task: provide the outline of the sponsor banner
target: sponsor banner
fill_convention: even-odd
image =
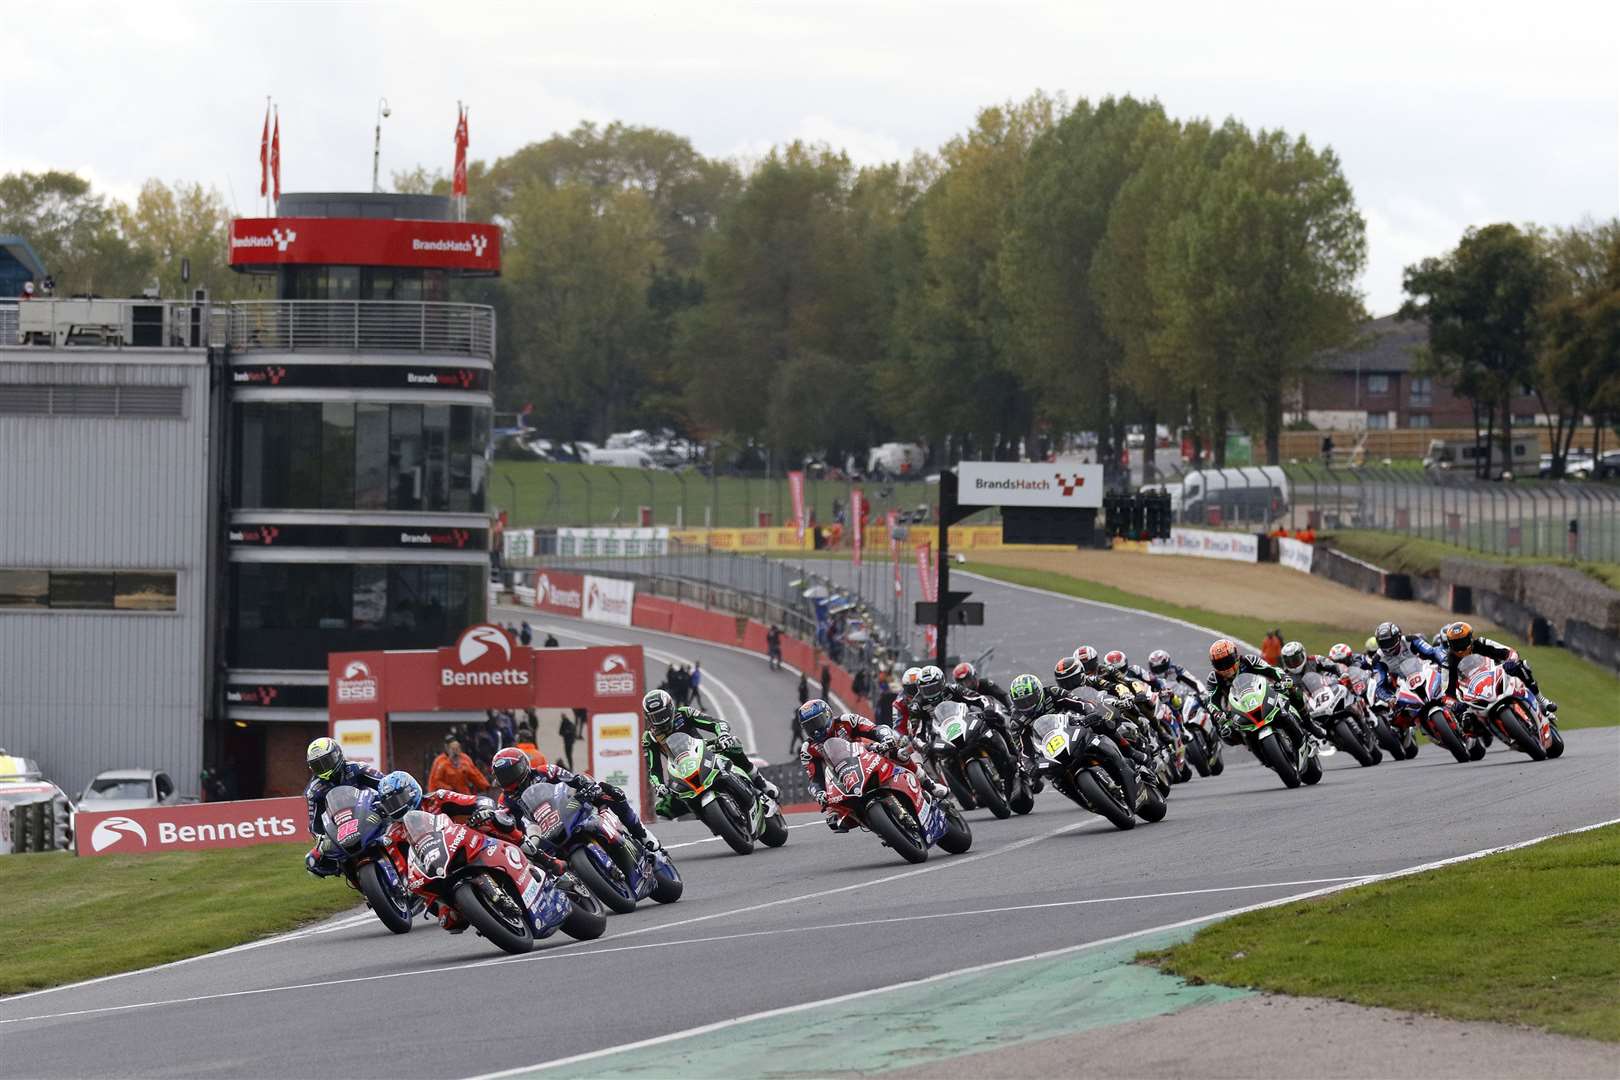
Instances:
[[[584,593],[582,615],[585,620],[630,627],[633,613],[635,586],[633,581],[585,574],[583,581]]]
[[[477,223],[413,220],[339,218],[237,218],[231,224],[229,261],[232,266],[316,265],[420,267],[499,273],[501,266],[501,230],[499,226]]]
[[[1149,545],[1149,553],[1209,558],[1252,563],[1259,561],[1259,544],[1256,534],[1181,528],[1172,528],[1170,539],[1153,539]]]
[[[862,565],[863,536],[867,509],[863,490],[857,487],[852,490],[849,507],[852,532],[852,566],[857,568]]]
[[[638,709],[643,692],[643,655],[639,645],[536,649],[536,672],[539,689],[536,707],[583,707],[592,712],[603,711],[614,712]]]
[[[227,529],[228,544],[234,548],[249,547],[356,547],[427,550],[486,551],[490,548],[488,529],[286,523],[235,524]]]
[[[307,808],[302,797],[187,804],[118,811],[76,813],[73,830],[76,853],[81,856],[139,854],[296,841],[307,838]]]
[[[534,607],[536,603],[536,590],[533,586],[518,584],[513,586],[512,593],[518,605],[525,607]]]
[[[533,648],[516,644],[502,627],[491,624],[478,624],[465,629],[455,645],[437,650],[438,666],[438,708],[442,710],[480,710],[531,707],[535,700]]]
[[[643,760],[641,752],[640,713],[632,711],[593,713],[590,717],[591,774],[598,782],[609,783],[624,789],[629,805],[639,808],[643,805]]]
[[[329,692],[327,685],[319,685],[264,682],[240,683],[233,682],[228,685],[225,692],[227,706],[267,708],[306,708],[321,709],[327,706]]]
[[[233,385],[251,387],[440,390],[490,392],[491,372],[485,368],[387,365],[263,364],[233,364],[230,376]]]
[[[579,574],[555,571],[541,571],[536,578],[534,585],[534,607],[538,610],[575,617],[582,617],[584,604],[584,578]]]
[[[932,564],[932,543],[926,540],[916,548],[916,566],[920,584],[920,590],[924,601],[935,602],[938,580]]]
[[[502,534],[502,550],[503,560],[508,561],[532,557],[536,554],[535,529],[518,529],[506,528]]]
[[[1279,560],[1279,564],[1304,573],[1311,573],[1314,559],[1314,545],[1287,537],[1277,537]]]
[[[959,483],[958,501],[963,505],[1068,508],[1101,508],[1104,489],[1102,465],[1041,463],[975,462],[962,461],[957,468]]]
[[[556,529],[557,554],[564,556],[635,556],[667,553],[670,530],[666,527],[607,527],[581,528],[565,527]]]
[[[372,718],[338,719],[331,724],[332,736],[340,745],[347,761],[360,763],[381,771],[386,771],[385,761],[384,728],[381,720]]]
[[[805,474],[801,469],[787,472],[787,477],[792,505],[795,535],[797,540],[802,543],[806,527],[805,486]]]

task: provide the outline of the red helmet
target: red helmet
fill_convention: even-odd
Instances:
[[[507,747],[497,752],[491,762],[491,773],[495,782],[507,792],[515,791],[529,776],[532,771],[532,764],[526,752],[516,747]]]
[[[1109,651],[1102,659],[1102,669],[1112,672],[1118,672],[1123,670],[1128,662],[1126,654],[1118,649]]]
[[[952,676],[953,681],[975,691],[978,686],[978,677],[974,665],[965,661],[958,664],[953,670]]]

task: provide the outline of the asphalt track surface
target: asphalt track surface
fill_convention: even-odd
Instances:
[[[693,822],[665,823],[660,829],[687,882],[685,898],[612,918],[603,939],[574,944],[559,935],[524,957],[506,957],[470,933],[453,936],[419,923],[408,936],[392,936],[366,914],[190,962],[0,1001],[0,1076],[466,1076],[594,1052],[700,1025],[1125,935],[1616,817],[1620,728],[1573,731],[1559,762],[1533,762],[1495,749],[1482,763],[1459,765],[1428,747],[1413,761],[1360,769],[1339,754],[1316,789],[1289,790],[1239,751],[1222,777],[1195,780],[1174,790],[1167,820],[1122,834],[1048,790],[1030,816],[1000,822],[972,812],[973,849],[960,857],[937,852],[922,866],[908,866],[867,834],[832,835],[814,814],[795,817],[789,844],[734,856]],[[1101,644],[1101,616],[1078,610],[1070,601],[1025,594],[1018,599],[1021,618],[1043,620],[1062,604],[1064,623],[1046,622],[1042,634],[1004,637],[1010,655],[1041,640],[1089,637]],[[752,669],[715,672],[743,698],[759,691]],[[1162,626],[1152,640],[1208,640],[1200,631]],[[1124,616],[1109,641],[1120,641],[1148,617]],[[773,714],[789,677],[768,675]]]

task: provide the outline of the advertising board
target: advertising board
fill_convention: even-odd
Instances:
[[[584,591],[583,618],[588,621],[624,626],[631,626],[634,603],[635,585],[631,580],[584,575],[583,581]]]
[[[640,719],[638,712],[592,713],[590,722],[591,774],[599,781],[616,785],[625,791],[627,800],[632,807],[641,807],[643,794]]]
[[[1178,555],[1254,563],[1259,559],[1259,543],[1256,534],[1182,528],[1172,528],[1169,539],[1153,539],[1149,545],[1149,554]]]
[[[74,820],[74,842],[78,856],[152,853],[297,841],[307,837],[307,808],[302,797],[186,804],[116,811],[76,813]]]
[[[963,505],[1062,508],[1101,508],[1104,489],[1102,465],[1062,463],[975,462],[963,461],[957,466],[958,482],[958,502]]]

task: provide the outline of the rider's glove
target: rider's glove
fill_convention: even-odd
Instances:
[[[722,752],[729,751],[738,745],[737,741],[733,736],[728,733],[722,733],[717,736],[716,745],[717,749]]]
[[[469,826],[475,829],[479,829],[487,825],[496,818],[496,809],[491,805],[479,805],[468,819]]]
[[[818,792],[816,795],[816,801],[820,809],[826,810],[829,804],[828,798],[825,792]]]
[[[598,781],[597,785],[598,793],[611,801],[622,801],[625,797],[623,790],[612,784],[604,781]]]
[[[314,852],[306,853],[306,870],[314,876],[319,877],[327,876],[321,868],[321,863]]]
[[[652,794],[654,801],[663,801],[669,798],[671,792],[667,785],[660,782],[654,784],[652,790]]]
[[[524,855],[532,860],[538,860],[542,852],[542,841],[538,835],[530,835],[525,837],[520,846]]]
[[[578,789],[580,798],[586,801],[595,801],[601,797],[603,793],[601,785],[594,783],[581,783]]]

